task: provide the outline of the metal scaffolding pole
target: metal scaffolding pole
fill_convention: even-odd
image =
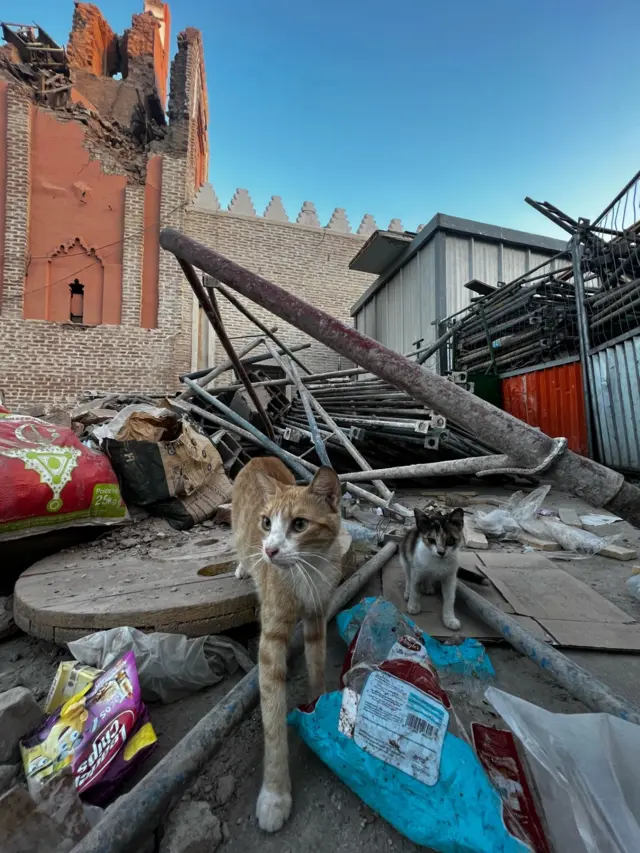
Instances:
[[[549,459],[549,474],[563,486],[597,507],[604,507],[636,524],[640,524],[640,489],[626,482],[623,475],[567,450],[553,457],[554,444],[551,438],[442,377],[425,369],[317,308],[174,229],[166,228],[161,232],[160,240],[162,248],[193,264],[277,316],[354,362],[464,427],[491,446],[497,447],[522,467],[536,467],[545,457]]]

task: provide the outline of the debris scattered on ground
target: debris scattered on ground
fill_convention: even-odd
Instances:
[[[70,776],[63,775],[50,782],[40,790],[37,798],[32,796],[23,788],[16,786],[0,797],[0,836],[4,849],[13,853],[69,853],[78,842],[89,832],[91,825],[85,814]]]
[[[219,778],[216,788],[216,801],[219,806],[226,805],[234,794],[236,786],[236,782],[233,775],[228,774]]]
[[[15,624],[13,617],[13,595],[4,597],[0,596],[0,640],[10,637],[19,632],[19,630]]]
[[[20,760],[20,741],[25,735],[39,724],[43,717],[43,712],[29,690],[23,687],[15,687],[0,694],[0,763],[11,763]]]
[[[174,702],[193,692],[220,682],[226,675],[235,673],[241,667],[246,673],[253,668],[254,664],[240,644],[224,636],[201,637],[190,639],[178,634],[144,633],[134,628],[125,627],[99,632],[69,643],[69,648],[74,657],[83,663],[105,670],[114,664],[125,652],[132,651],[135,657],[140,687],[144,701]]]
[[[0,764],[0,795],[3,794],[13,786],[16,779],[19,775],[21,771],[21,767],[19,763],[13,764]]]
[[[222,828],[219,819],[213,814],[209,805],[205,802],[191,801],[183,801],[172,812],[165,826],[165,833],[160,846],[160,853],[213,853],[223,841]]]

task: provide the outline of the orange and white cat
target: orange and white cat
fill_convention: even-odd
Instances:
[[[255,458],[246,465],[235,480],[232,498],[232,522],[239,559],[237,577],[252,576],[257,586],[261,608],[261,631],[259,651],[259,679],[264,738],[264,763],[263,782],[257,804],[257,817],[261,828],[269,832],[278,831],[289,817],[292,803],[286,725],[286,680],[288,644],[298,617],[303,619],[306,662],[309,676],[309,701],[325,692],[326,624],[327,606],[340,579],[340,482],[330,467],[320,467],[309,486],[296,486],[294,476],[278,458]]]

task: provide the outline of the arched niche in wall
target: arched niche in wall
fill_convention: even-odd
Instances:
[[[77,236],[68,242],[58,245],[44,262],[44,274],[36,277],[40,283],[44,278],[44,284],[32,290],[27,287],[25,294],[25,316],[63,323],[71,322],[84,325],[97,325],[107,322],[119,322],[120,306],[116,306],[118,316],[113,318],[105,317],[105,313],[111,313],[105,303],[105,262],[97,251],[86,244],[81,237]]]

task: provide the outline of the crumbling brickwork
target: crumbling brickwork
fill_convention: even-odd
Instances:
[[[162,99],[167,85],[158,86],[156,74],[167,62],[158,52],[169,42],[169,16],[160,0],[144,0],[154,9],[136,16],[125,38],[117,38],[95,6],[77,3],[69,49],[74,87],[66,104],[44,105],[27,82],[21,83],[19,71],[0,66],[0,157],[6,172],[0,228],[5,244],[0,295],[0,386],[9,404],[71,400],[89,388],[161,394],[178,388],[178,376],[191,366],[192,295],[174,260],[160,256],[158,237],[161,224],[183,228],[186,206],[194,195],[189,134],[198,132],[189,107],[193,89],[180,95],[185,103],[185,150],[178,156],[163,131]],[[137,87],[151,112],[145,120],[156,128],[150,137],[139,135],[129,118],[135,106],[129,96]],[[121,69],[125,48],[129,79],[115,80],[107,75]],[[114,124],[118,93],[125,111]],[[188,34],[185,67],[192,65],[188,46],[195,38]]]
[[[321,228],[313,205],[306,201],[296,223],[289,223],[280,200],[273,198],[263,219],[257,218],[247,191],[237,191],[227,213],[221,213],[212,188],[205,184],[208,170],[208,111],[203,45],[199,31],[189,28],[178,35],[178,51],[171,65],[168,113],[165,118],[170,17],[162,0],[143,0],[143,9],[122,38],[114,33],[95,5],[77,2],[68,51],[72,88],[65,102],[43,100],[16,63],[7,73],[8,51],[0,54],[0,193],[0,231],[5,243],[0,263],[0,386],[9,405],[73,400],[86,389],[161,394],[179,389],[179,375],[190,370],[198,356],[198,310],[189,286],[172,254],[159,251],[159,228],[170,225],[185,232],[348,322],[350,307],[373,277],[348,271],[348,264],[367,237],[365,219],[354,236],[343,211],[336,209],[327,228]],[[315,343],[304,357],[315,369],[334,368],[341,364],[335,355]],[[221,300],[231,337],[256,333],[254,328]],[[307,338],[278,320],[267,318],[291,344]],[[209,210],[198,210],[197,199],[209,200]],[[214,345],[211,355],[216,360],[221,356]],[[123,80],[108,76],[122,71]]]
[[[67,51],[69,62],[72,68],[82,69],[96,76],[111,76],[117,73],[120,67],[119,37],[113,31],[97,6],[87,3],[75,3],[73,21]]]

